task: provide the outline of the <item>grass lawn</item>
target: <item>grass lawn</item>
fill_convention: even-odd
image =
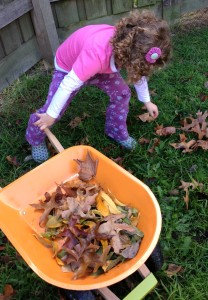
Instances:
[[[144,299],[177,300],[203,300],[208,299],[208,245],[207,241],[208,233],[208,223],[207,219],[208,207],[208,152],[200,147],[193,152],[183,153],[181,149],[176,149],[169,144],[179,142],[179,134],[185,133],[181,129],[181,120],[191,116],[196,119],[196,112],[206,112],[208,101],[208,62],[207,58],[208,32],[207,27],[196,30],[182,33],[178,32],[173,35],[173,58],[168,68],[155,74],[151,77],[149,85],[153,101],[158,105],[160,112],[158,119],[149,123],[138,120],[136,116],[144,113],[141,103],[137,101],[133,89],[128,120],[129,133],[139,141],[142,137],[149,139],[149,143],[140,145],[137,150],[130,152],[126,151],[108,139],[104,134],[104,127],[105,111],[108,100],[107,96],[94,87],[85,88],[78,94],[60,122],[54,126],[53,132],[62,144],[64,148],[83,143],[91,145],[111,159],[121,158],[123,167],[149,186],[155,195],[161,207],[163,224],[160,241],[164,259],[164,264],[161,270],[155,274],[159,283],[155,290]],[[50,73],[45,71],[41,63],[0,94],[4,104],[0,106],[0,186],[4,187],[38,165],[33,162],[24,160],[30,153],[30,148],[24,137],[29,114],[44,103],[51,77]],[[15,291],[11,299],[54,299],[61,299],[58,289],[44,282],[31,271],[8,241],[2,232],[0,232],[0,295],[6,284],[11,284]],[[188,188],[188,210],[184,201],[185,191],[180,188],[182,181],[192,183],[196,181],[204,186],[200,188]],[[176,127],[176,133],[165,136],[158,136],[155,132],[155,128],[159,125]],[[84,112],[88,114],[77,127],[71,129],[70,122],[76,117],[83,117]],[[168,277],[167,270],[171,263],[179,267]],[[19,165],[15,166],[7,161],[6,156],[15,157]],[[186,133],[187,141],[198,138],[195,132]],[[156,137],[160,140],[151,154],[149,150],[153,147]]]

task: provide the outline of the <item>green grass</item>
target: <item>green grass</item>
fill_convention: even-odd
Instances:
[[[153,154],[148,153],[156,136],[154,128],[158,125],[180,127],[182,119],[191,115],[195,118],[197,111],[207,111],[207,101],[201,101],[201,95],[207,95],[208,91],[204,84],[208,81],[208,63],[207,56],[208,30],[204,28],[197,31],[178,33],[173,36],[173,59],[166,69],[153,75],[149,83],[150,90],[154,90],[153,101],[158,105],[160,112],[158,119],[151,123],[146,123],[136,120],[136,116],[143,113],[141,104],[135,98],[135,93],[132,89],[132,97],[128,122],[129,133],[136,138],[145,137],[151,140],[149,145],[141,145],[136,151],[128,152],[122,149],[107,138],[104,134],[104,114],[108,99],[106,95],[94,87],[83,89],[76,97],[60,122],[54,126],[53,131],[62,144],[66,148],[79,143],[87,136],[90,144],[110,158],[122,157],[124,167],[148,185],[156,196],[161,208],[163,224],[160,241],[164,259],[163,269],[155,274],[159,283],[155,290],[148,295],[145,299],[176,300],[203,300],[208,298],[208,284],[207,277],[208,269],[207,244],[208,172],[208,152],[201,149],[191,153],[184,153],[171,147],[170,143],[179,142],[180,129],[174,135],[160,138],[161,142],[156,148]],[[29,114],[44,103],[51,77],[49,73],[39,72],[39,65],[33,71],[23,76],[11,86],[2,93],[4,104],[0,113],[0,187],[5,186],[36,166],[34,162],[24,162],[24,158],[30,154],[30,148],[27,144],[24,137]],[[15,250],[6,240],[2,232],[0,238],[0,245],[5,245],[5,249],[0,251],[0,293],[2,293],[5,284],[9,283],[13,286],[16,292],[12,299],[59,299],[58,290],[44,282],[31,271],[17,254]],[[193,179],[204,184],[202,192],[196,189],[190,191],[189,209],[187,211],[183,198],[185,193],[178,188],[181,184],[181,180],[189,182]],[[182,266],[182,271],[170,278],[166,275],[165,271],[170,263]],[[86,112],[91,116],[84,119],[78,127],[71,129],[69,125],[70,121],[78,116],[80,117]],[[7,155],[15,156],[20,163],[19,167],[12,166],[6,159]],[[173,196],[170,191],[178,189],[179,193]],[[189,138],[195,137],[194,134],[188,134]]]

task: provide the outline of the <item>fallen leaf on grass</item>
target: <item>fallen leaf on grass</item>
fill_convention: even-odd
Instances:
[[[159,145],[160,141],[158,138],[156,138],[152,141],[154,141],[153,144],[152,149],[151,147],[148,151],[149,153],[153,153],[154,152],[156,147]]]
[[[78,127],[76,126],[80,126],[79,125],[82,121],[83,120],[79,117],[75,117],[69,124],[69,127],[72,128],[72,129]]]
[[[208,95],[202,94],[200,94],[199,97],[202,103],[203,102],[204,102],[208,100]]]
[[[120,157],[115,158],[115,159],[111,157],[111,160],[118,164],[120,166],[124,168],[123,166],[123,162],[124,158]]]
[[[174,189],[170,191],[169,194],[169,195],[174,196],[175,196],[179,195],[179,191],[176,189]]]
[[[10,155],[6,157],[7,161],[12,165],[16,167],[19,167],[20,165],[20,164],[17,160],[16,156],[13,157]]]
[[[139,144],[141,145],[145,144],[149,144],[150,142],[150,140],[143,137],[139,139]]]
[[[206,140],[198,140],[197,142],[193,147],[193,149],[198,149],[196,148],[200,147],[204,150],[208,150],[208,141]]]
[[[175,264],[170,264],[169,263],[168,268],[165,272],[166,273],[168,277],[172,277],[172,276],[177,274],[178,273],[182,271],[182,266],[179,266]]]
[[[186,142],[186,138],[187,139],[185,135],[183,134],[178,135],[180,136],[180,142],[178,143],[170,143],[170,145],[176,149],[183,149],[182,153],[192,152],[193,150],[193,148],[192,148],[196,143],[196,141],[194,139],[189,141],[190,142]]]
[[[185,192],[185,196],[183,198],[186,205],[186,209],[188,209],[189,201],[189,189],[191,188],[193,189],[200,188],[200,191],[203,187],[203,184],[201,183],[199,183],[193,179],[192,182],[187,182],[181,181],[181,186],[179,186],[179,188],[184,190]]]
[[[86,113],[84,113],[82,117],[76,117],[67,125],[71,128],[76,128],[78,125],[79,127],[79,125],[82,121],[83,120],[88,117],[90,116]]]
[[[183,126],[181,129],[188,132],[194,132],[198,134],[198,139],[202,139],[204,136],[207,137],[207,124],[206,119],[208,116],[208,111],[206,111],[203,113],[199,111],[196,113],[197,117],[195,120],[193,117],[189,117],[185,118],[182,122]]]
[[[89,143],[89,138],[87,136],[83,138],[78,144],[79,145],[88,145]]]
[[[149,113],[143,113],[145,114],[137,115],[136,118],[141,120],[143,122],[150,122],[154,121],[154,118],[152,116],[151,117]]]
[[[8,284],[7,283],[4,287],[4,289],[3,294],[0,294],[0,300],[10,300],[14,294],[15,293],[13,288],[12,285]]]
[[[174,127],[168,126],[170,127],[163,127],[163,125],[158,126],[160,125],[158,125],[155,129],[156,130],[156,134],[160,136],[165,136],[173,134],[176,132],[176,128]]]

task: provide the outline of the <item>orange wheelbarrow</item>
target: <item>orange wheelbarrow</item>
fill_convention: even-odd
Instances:
[[[143,279],[141,283],[130,292],[123,300],[134,300],[142,299],[157,285],[157,280],[147,267],[145,263],[152,253],[156,246],[161,232],[161,214],[159,205],[154,195],[148,187],[142,182],[124,169],[95,149],[89,146],[79,145],[64,149],[50,130],[46,130],[48,137],[52,144],[60,153],[50,159],[8,185],[0,191],[0,227],[1,229],[32,270],[41,278],[50,284],[64,289],[81,291],[82,290],[98,290],[104,299],[111,300],[120,300],[108,287],[119,282],[132,274],[137,270]],[[34,232],[40,232],[39,221],[40,213],[32,208],[30,204],[36,202],[44,195],[46,191],[50,192],[56,189],[56,183],[64,182],[76,176],[78,172],[78,167],[74,159],[84,160],[87,152],[89,150],[93,158],[99,160],[99,164],[96,176],[96,180],[105,190],[109,189],[113,195],[122,202],[134,207],[140,211],[139,229],[144,232],[144,237],[137,255],[132,259],[125,262],[113,268],[106,273],[98,276],[89,276],[83,279],[72,280],[69,273],[64,273],[51,256],[49,250],[42,245],[33,235]]]

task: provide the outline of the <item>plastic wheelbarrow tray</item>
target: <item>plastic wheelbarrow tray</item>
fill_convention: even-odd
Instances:
[[[154,250],[158,241],[161,229],[161,214],[159,205],[154,195],[148,187],[142,182],[124,169],[95,149],[89,146],[80,145],[71,147],[67,149],[59,148],[60,153],[50,159],[8,185],[0,191],[0,227],[16,249],[33,271],[41,278],[47,282],[60,288],[76,290],[90,290],[97,289],[104,298],[109,300],[120,299],[107,287],[124,279],[137,270],[144,279],[140,284],[123,299],[141,299],[158,284],[156,279],[146,266],[145,262]],[[96,276],[88,276],[82,279],[72,280],[72,274],[63,272],[51,255],[51,250],[43,246],[34,236],[34,232],[40,232],[43,230],[38,226],[41,213],[29,205],[36,202],[43,197],[46,191],[50,192],[54,191],[58,183],[64,182],[78,176],[78,165],[73,159],[85,160],[85,159],[88,150],[92,157],[99,160],[96,177],[95,179],[105,190],[109,189],[114,196],[120,201],[139,210],[140,216],[138,227],[144,234],[138,253],[135,257],[113,268],[106,273]]]

